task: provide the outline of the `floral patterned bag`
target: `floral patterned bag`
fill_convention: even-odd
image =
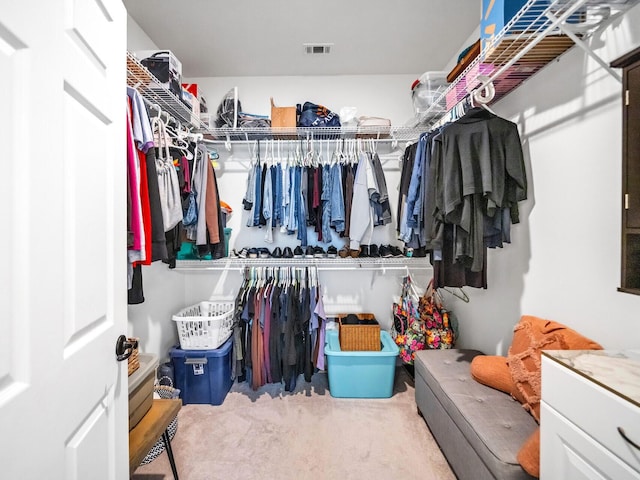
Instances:
[[[443,305],[442,299],[438,293],[433,287],[433,280],[431,280],[424,294],[419,301],[418,309],[420,321],[424,325],[425,331],[425,341],[427,349],[447,349],[454,347],[456,339],[456,334],[455,321],[450,312],[445,309]]]
[[[393,304],[393,320],[392,335],[396,343],[399,347],[399,354],[403,363],[409,365],[413,364],[416,351],[425,349],[426,331],[418,313],[418,298],[412,285],[410,277],[406,276],[403,280],[402,291],[399,301]]]

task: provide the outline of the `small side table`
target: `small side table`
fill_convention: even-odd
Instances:
[[[150,409],[140,421],[129,433],[129,452],[130,474],[131,476],[147,454],[152,448],[160,437],[162,436],[170,463],[174,479],[178,480],[178,475],[167,429],[169,425],[177,415],[182,405],[181,399],[154,399]]]

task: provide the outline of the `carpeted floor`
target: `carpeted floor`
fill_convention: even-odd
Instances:
[[[295,393],[285,392],[280,385],[269,384],[254,392],[246,383],[234,384],[221,406],[201,405],[184,405],[178,416],[178,429],[172,444],[180,480],[345,479],[364,479],[419,478],[423,480],[455,480],[454,475],[423,420],[417,413],[414,397],[413,379],[400,366],[396,371],[393,397],[386,399],[344,399],[330,397],[325,372],[315,374],[309,385],[300,376]],[[168,480],[173,478],[165,451],[150,464],[139,467],[133,476],[132,480]]]

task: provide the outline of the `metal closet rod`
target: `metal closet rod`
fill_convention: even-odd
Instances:
[[[267,138],[248,140],[242,140],[210,139],[206,137],[202,140],[206,143],[224,145],[228,143],[236,145],[252,145],[259,141],[262,142],[268,141],[292,143],[307,142],[307,139],[302,137],[295,139],[287,139]],[[365,141],[372,140],[376,143],[389,143],[412,142],[417,141],[418,137],[407,139],[401,141],[397,139],[389,138],[383,138],[379,139],[373,138],[344,138],[346,140],[361,140]],[[343,139],[343,138],[333,139],[314,138],[308,140],[312,142],[324,142],[322,141],[332,142]]]

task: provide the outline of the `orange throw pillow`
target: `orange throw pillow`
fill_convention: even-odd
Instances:
[[[540,427],[538,427],[525,442],[519,451],[517,457],[519,463],[528,474],[539,479],[540,473]]]
[[[521,320],[514,328],[513,340],[508,353],[507,361],[515,388],[511,393],[538,422],[540,417],[541,378],[541,350],[598,350],[603,348],[597,343],[581,335],[574,330],[560,323],[531,316],[522,316]]]
[[[515,388],[509,368],[506,357],[502,356],[478,355],[472,361],[470,367],[470,372],[473,379],[482,384],[506,393],[511,394]]]

